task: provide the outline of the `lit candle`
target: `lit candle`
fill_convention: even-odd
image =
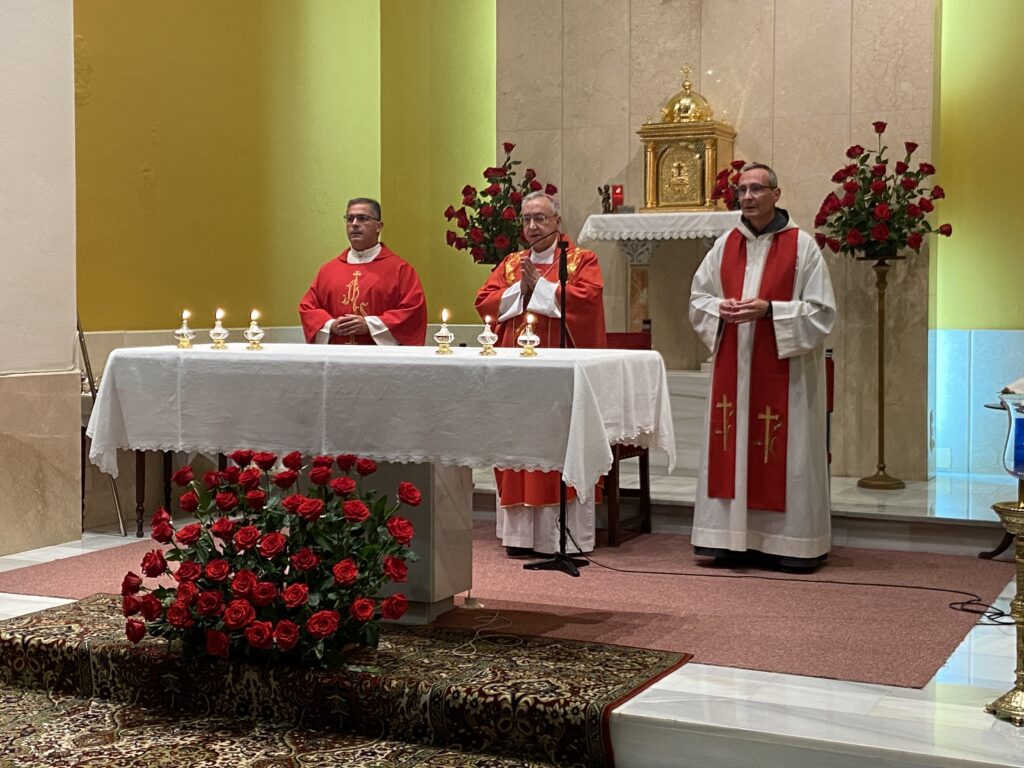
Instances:
[[[624,189],[622,185],[616,185],[612,185],[611,192],[611,200],[613,208],[622,206],[624,202]]]
[[[449,313],[447,309],[448,308],[443,308],[442,311],[441,315],[442,323],[446,323],[449,317]]]
[[[215,318],[218,322],[224,319],[225,315],[224,309],[218,308],[215,313]]]
[[[255,309],[253,309],[250,316],[251,322],[255,322],[259,319],[260,315],[259,311]]]
[[[491,316],[487,315],[484,319],[485,324],[489,325],[490,324],[492,319]]]
[[[528,325],[532,326],[534,323],[534,316],[531,314],[527,314],[527,321]]]
[[[181,314],[181,318],[183,322],[187,322],[190,319],[191,315],[190,311],[188,309],[184,309]]]

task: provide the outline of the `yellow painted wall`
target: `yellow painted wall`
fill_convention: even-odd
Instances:
[[[1024,4],[1016,0],[944,0],[942,6],[940,114],[936,164],[940,172],[939,181],[949,195],[935,211],[953,226],[953,236],[933,243],[937,267],[937,302],[936,325],[940,328],[977,329],[1024,329],[1024,280],[1021,276],[1020,230],[1019,213],[1024,207],[1024,190],[1014,169],[1019,164],[1021,127],[1024,123],[1024,47],[1021,43],[1021,31],[1024,27]]]
[[[494,0],[448,0],[440,1],[381,0],[381,179],[383,214],[386,224],[382,237],[395,251],[414,264],[424,284],[431,322],[438,322],[441,306],[450,308],[453,323],[479,323],[473,307],[474,295],[489,273],[489,267],[475,264],[465,252],[458,252],[446,245],[443,212],[448,205],[459,203],[464,185],[480,182],[482,169],[495,163],[496,101],[496,10]]]
[[[85,330],[174,328],[181,308],[188,305],[202,328],[219,305],[227,309],[229,325],[245,325],[251,307],[261,308],[266,325],[297,325],[297,303],[319,266],[347,245],[342,217],[347,198],[380,194],[380,21],[378,0],[216,0],[75,0],[78,299]]]

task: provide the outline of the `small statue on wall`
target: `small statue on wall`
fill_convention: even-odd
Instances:
[[[597,190],[602,202],[602,213],[607,214],[613,213],[613,206],[611,200],[611,189],[609,184],[605,184],[604,186],[598,186]]]

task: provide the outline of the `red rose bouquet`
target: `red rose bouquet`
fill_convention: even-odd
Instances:
[[[739,197],[736,191],[741,174],[741,170],[747,161],[740,159],[731,161],[728,167],[722,169],[716,176],[715,186],[711,195],[712,200],[722,200],[727,210],[738,210],[740,206]]]
[[[121,585],[127,639],[137,643],[147,634],[181,639],[185,645],[219,657],[271,654],[306,660],[330,661],[348,643],[377,646],[380,619],[398,619],[406,612],[407,598],[397,593],[380,600],[377,595],[385,583],[406,581],[413,527],[397,513],[402,505],[417,506],[421,495],[412,483],[400,482],[396,502],[361,488],[362,479],[376,471],[376,462],[351,455],[316,456],[307,468],[297,451],[284,456],[280,467],[275,454],[245,450],[230,454],[232,464],[223,471],[207,472],[198,483],[190,466],[177,471],[171,481],[185,489],[179,499],[180,508],[195,515],[196,521],[175,528],[167,511],[160,507],[152,518],[152,538],[168,548],[151,550],[141,561],[141,576],[129,571]],[[144,577],[175,581],[174,585],[143,586]],[[305,495],[297,490],[302,474],[310,485]]]
[[[515,166],[522,162],[510,159],[515,144],[504,142],[505,159],[501,166],[484,169],[483,176],[489,185],[480,190],[470,185],[463,187],[460,207],[449,206],[444,213],[446,219],[461,231],[448,230],[446,234],[448,245],[458,250],[468,250],[476,263],[497,264],[509,253],[519,249],[521,235],[520,213],[522,198],[530,192],[543,190],[550,195],[557,194],[557,188],[551,184],[544,185],[536,179],[536,171],[528,168],[521,182],[515,182]]]
[[[815,227],[824,230],[814,235],[820,247],[828,247],[834,252],[857,254],[869,259],[892,258],[908,247],[919,253],[925,235],[934,232],[946,236],[952,235],[950,224],[944,224],[933,230],[926,216],[934,210],[934,201],[945,197],[943,187],[929,184],[936,168],[928,162],[918,162],[916,169],[911,167],[912,156],[918,146],[915,142],[905,142],[903,159],[890,163],[882,137],[886,128],[886,122],[876,121],[873,126],[878,138],[878,150],[872,153],[859,145],[850,146],[846,154],[852,162],[835,173],[831,180],[841,187],[827,195],[814,221]]]

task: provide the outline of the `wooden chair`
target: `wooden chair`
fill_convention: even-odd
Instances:
[[[607,546],[616,547],[636,536],[651,533],[651,512],[649,450],[643,447],[619,444],[611,446],[613,458],[612,465],[606,477],[604,490],[607,500]],[[608,332],[607,337],[607,348],[651,350],[651,334],[647,332],[624,333]],[[639,464],[639,488],[620,488],[620,461],[637,457]],[[638,502],[636,515],[623,519],[620,510],[620,497],[637,498]]]

